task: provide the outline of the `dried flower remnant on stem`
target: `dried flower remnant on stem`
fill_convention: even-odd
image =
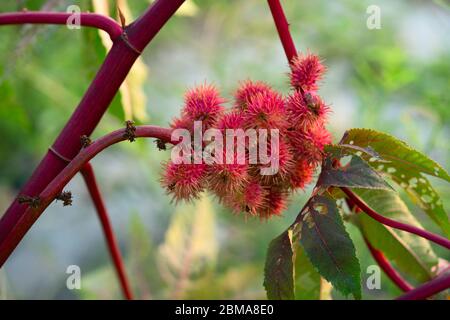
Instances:
[[[92,144],[92,140],[86,135],[84,135],[80,137],[80,141],[83,148],[85,148],[90,145]]]
[[[125,132],[123,136],[125,138],[131,142],[134,142],[136,138],[135,131],[136,131],[136,127],[134,125],[134,121],[128,120],[126,122],[126,127]]]
[[[71,206],[73,201],[72,198],[72,193],[69,191],[64,191],[59,194],[58,195],[55,199],[63,202],[63,206]]]

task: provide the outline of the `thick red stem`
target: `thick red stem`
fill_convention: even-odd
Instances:
[[[450,271],[445,273],[438,276],[432,280],[412,290],[397,298],[397,300],[422,300],[447,289],[450,288]]]
[[[82,167],[81,173],[84,179],[100,220],[110,254],[113,261],[124,297],[129,300],[133,299],[131,288],[127,278],[125,268],[114,232],[108,214],[104,201],[99,189],[91,163],[87,163]]]
[[[413,289],[413,287],[396,271],[392,265],[385,256],[382,251],[378,250],[379,249],[374,248],[367,238],[363,235],[366,244],[372,256],[377,263],[384,272],[399,288],[405,292]],[[352,200],[346,197],[346,202],[350,209],[355,211],[357,213],[363,212],[359,207],[354,204]]]
[[[352,200],[352,202],[365,212],[367,214],[375,220],[390,227],[412,233],[427,239],[446,248],[450,250],[450,241],[443,237],[432,233],[422,229],[393,220],[385,217],[379,214],[371,208],[362,200],[348,188],[344,187],[341,187],[342,191]]]
[[[70,18],[74,15],[70,13],[48,12],[31,12],[23,11],[25,12],[4,13],[0,14],[0,25],[34,24],[53,24],[64,25],[68,24]],[[97,14],[91,13],[79,13],[80,20],[79,21],[81,26],[92,27],[106,31],[113,41],[121,35],[123,31],[121,26],[111,18]]]
[[[100,138],[79,152],[77,156],[51,181],[39,195],[40,203],[39,207],[35,208],[24,205],[26,209],[19,220],[2,241],[0,245],[0,267],[1,267],[32,225],[38,219],[41,214],[62,190],[67,183],[72,179],[74,175],[82,169],[93,157],[106,148],[114,144],[128,139],[126,136],[126,129],[120,129]],[[165,142],[170,142],[172,130],[155,126],[137,126],[135,133],[135,137],[150,137],[159,139]]]
[[[146,46],[181,5],[185,0],[158,0],[135,22],[126,29],[128,37],[118,37],[100,69],[74,113],[51,148],[67,159],[72,159],[81,149],[80,137],[84,135],[89,136],[98,124],[134,63],[139,56],[138,52],[143,50]],[[23,216],[27,206],[18,202],[17,197],[0,220],[0,248],[10,248],[5,252],[0,252],[1,257],[9,256],[12,237],[16,239],[14,247],[23,236],[23,230],[27,230],[38,217],[32,216]],[[55,177],[63,170],[67,163],[53,152],[48,152],[20,193],[24,195],[36,196],[40,194]],[[17,235],[14,235],[15,230],[19,230]],[[0,266],[5,261],[1,259]]]
[[[287,20],[281,4],[279,0],[268,0],[268,3],[276,26],[279,36],[281,42],[283,46],[288,62],[291,63],[293,59],[297,55],[297,51],[289,29],[289,24]]]
[[[409,284],[393,267],[381,251],[374,248],[366,238],[364,238],[366,244],[373,257],[377,263],[380,267],[385,273],[402,291],[407,292],[415,288]]]

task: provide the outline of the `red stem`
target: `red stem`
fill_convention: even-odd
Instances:
[[[0,245],[0,267],[1,267],[33,224],[48,206],[63,189],[66,184],[72,179],[74,175],[82,169],[93,157],[106,148],[114,144],[127,139],[125,136],[126,129],[119,129],[95,141],[84,149],[81,150],[78,154],[46,187],[39,195],[40,200],[40,204],[38,208],[34,208],[24,205],[26,209],[20,219],[8,233],[4,234],[4,238]],[[165,142],[170,142],[172,129],[168,129],[155,126],[137,126],[135,133],[135,137],[150,137],[159,139]]]
[[[68,159],[72,159],[81,149],[80,137],[84,135],[90,136],[104,114],[139,55],[136,51],[142,51],[185,0],[157,0],[138,20],[126,29],[128,42],[125,37],[118,37],[95,78],[89,87],[79,105],[53,145],[53,149]],[[56,176],[66,167],[67,163],[52,152],[48,152],[19,194],[34,196],[39,195]],[[13,231],[18,229],[15,244],[24,236],[23,230],[27,230],[37,217],[30,217],[23,215],[28,206],[19,203],[16,198],[0,220],[0,248],[9,247]],[[1,257],[10,255],[9,249],[5,252],[0,252]],[[5,261],[0,258],[1,264]],[[130,43],[135,49],[130,48]]]
[[[54,24],[63,25],[67,24],[68,20],[73,14],[69,13],[51,12],[25,12],[4,13],[0,15],[0,25],[34,24]],[[121,35],[123,31],[121,26],[117,22],[110,18],[102,15],[91,13],[80,13],[80,25],[83,26],[92,27],[106,31],[113,41]]]
[[[268,0],[268,3],[276,26],[279,36],[280,40],[282,44],[287,58],[289,63],[291,63],[293,59],[297,56],[297,51],[289,29],[289,24],[287,20],[281,4],[279,0]]]
[[[91,197],[96,209],[99,219],[101,223],[109,251],[114,264],[124,297],[129,300],[133,299],[132,291],[127,278],[125,268],[114,232],[108,214],[105,204],[97,183],[92,165],[88,162],[82,167],[81,173],[84,179]]]
[[[444,247],[450,250],[450,241],[443,237],[419,228],[396,221],[385,217],[379,214],[371,208],[362,200],[348,188],[344,187],[341,187],[342,191],[353,201],[353,203],[363,210],[364,212],[377,221],[388,226],[411,233],[418,235]]]
[[[438,276],[432,280],[412,290],[395,299],[397,300],[422,300],[447,289],[450,288],[450,271],[445,273]]]
[[[407,292],[415,288],[409,284],[393,267],[382,252],[373,247],[368,240],[364,236],[364,240],[367,246],[373,257],[380,267],[385,273],[402,291]]]
[[[364,240],[371,254],[377,263],[380,267],[391,280],[393,282],[402,290],[405,292],[413,289],[413,287],[397,272],[389,261],[383,253],[383,252],[373,247],[367,238],[363,235]],[[362,211],[351,199],[347,198],[346,200],[347,204],[351,210],[353,210],[357,213],[361,213]]]

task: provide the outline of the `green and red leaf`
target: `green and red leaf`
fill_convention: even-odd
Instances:
[[[268,299],[283,300],[295,298],[294,291],[293,253],[291,238],[292,231],[287,230],[279,236],[271,241],[268,249],[264,272],[265,276],[264,281],[264,286],[266,290]]]
[[[346,231],[334,199],[325,193],[324,195],[315,195],[307,204],[300,214],[300,242],[311,262],[321,275],[337,289],[345,295],[351,294],[357,299],[361,299],[361,289],[360,266],[355,252],[355,248],[351,239]]]
[[[379,223],[363,213],[356,215],[357,220],[357,224],[363,234],[375,248],[382,251],[390,261],[394,263],[399,270],[417,283],[422,283],[431,279],[434,275],[434,271],[438,263],[438,259],[431,247],[429,241],[402,231],[395,230]],[[421,227],[397,193],[383,190],[375,190],[353,189],[369,206],[384,216],[417,227]]]
[[[346,132],[340,143],[340,146],[350,152],[361,157],[374,169],[390,178],[405,190],[409,197],[423,209],[436,224],[440,226],[447,236],[450,236],[450,223],[449,218],[444,209],[441,199],[428,180],[426,175],[434,176],[450,182],[450,175],[438,163],[394,137],[387,134],[367,129],[352,129]]]

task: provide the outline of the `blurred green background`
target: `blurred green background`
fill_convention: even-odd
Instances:
[[[394,134],[449,168],[450,68],[450,7],[448,1],[283,0],[298,49],[319,54],[329,69],[319,92],[332,108],[329,127],[336,141],[350,127],[367,127]],[[311,190],[293,196],[289,208],[282,217],[265,222],[231,214],[208,195],[192,205],[174,205],[159,186],[160,162],[170,156],[169,152],[158,151],[151,140],[139,140],[132,144],[125,143],[112,147],[92,161],[97,173],[126,262],[127,271],[137,297],[143,299],[186,298],[233,299],[266,298],[262,283],[265,254],[269,242],[292,222]],[[179,112],[185,89],[205,81],[214,82],[228,99],[239,82],[248,78],[264,80],[283,92],[288,91],[286,58],[278,39],[266,1],[194,0],[188,2],[149,45],[94,134],[94,138],[123,126],[123,121],[132,117],[139,122],[165,126]],[[4,211],[53,141],[75,108],[104,58],[108,44],[105,35],[93,29],[69,30],[63,26],[27,26],[0,27],[0,212]],[[52,204],[27,235],[0,272],[0,298],[61,299],[73,298],[105,299],[121,297],[115,276],[96,215],[81,179],[78,175],[67,187],[74,195],[74,206],[63,209],[61,203]],[[115,1],[97,0],[72,1],[60,0],[8,0],[0,2],[0,12],[17,11],[25,7],[31,10],[65,11],[69,5],[76,4],[84,11],[106,12],[115,17]],[[362,266],[362,280],[367,280],[366,267],[374,263],[355,228],[347,226],[355,242]],[[381,290],[364,290],[364,299],[391,298],[401,293],[383,276]],[[66,267],[77,264],[82,270],[82,290],[68,290],[66,286]],[[151,1],[117,0],[127,17],[137,17]],[[369,30],[366,25],[368,6],[374,4],[381,8],[381,30]],[[435,185],[448,209],[450,204],[450,186],[436,181]],[[425,227],[435,232],[440,232],[419,209],[409,206]],[[434,247],[441,256],[450,258],[449,253]],[[334,292],[334,298],[343,298]]]

